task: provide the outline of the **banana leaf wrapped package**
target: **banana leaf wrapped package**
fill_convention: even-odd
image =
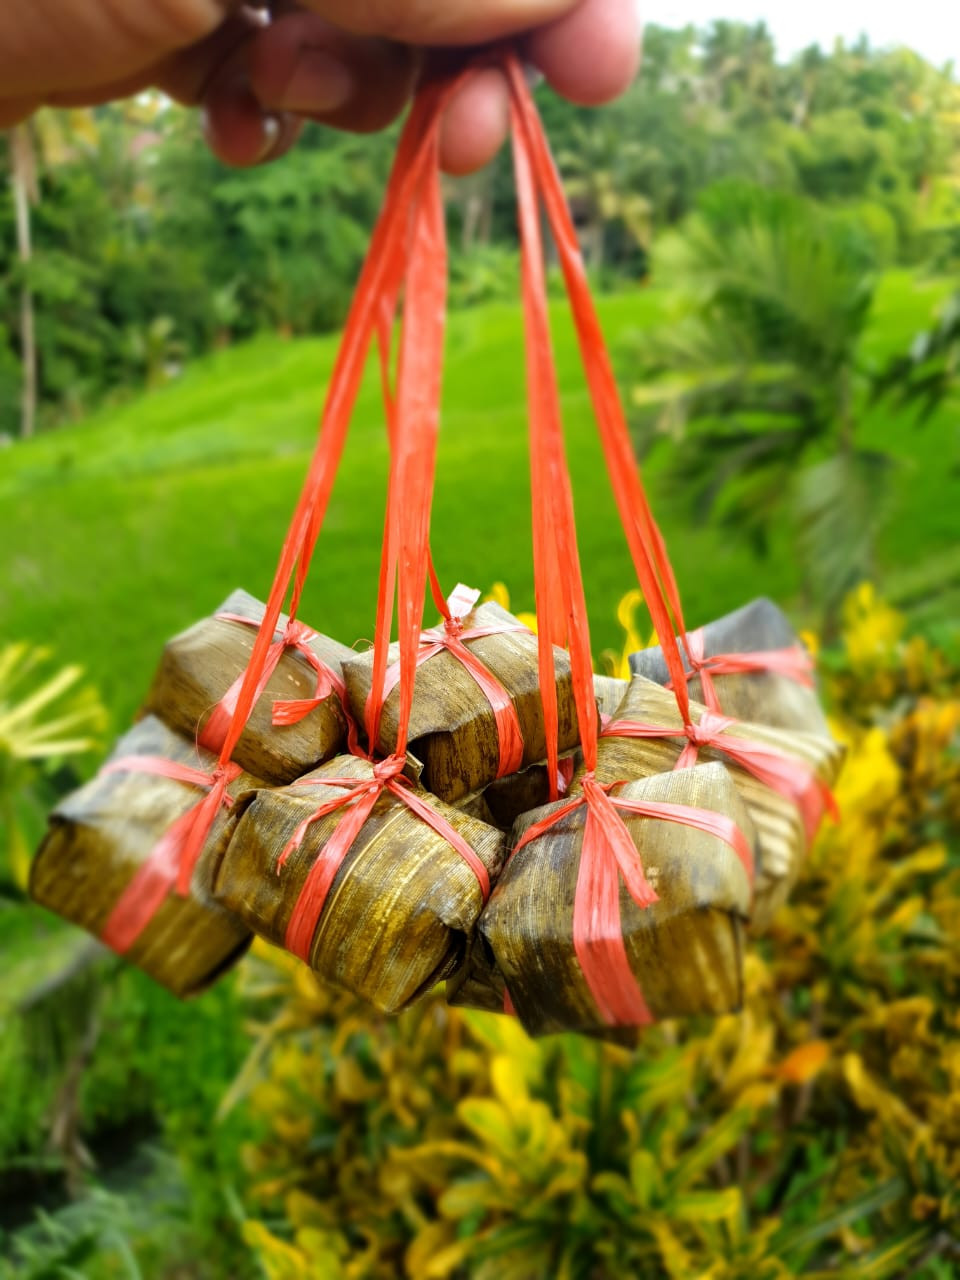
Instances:
[[[217,872],[217,899],[258,934],[303,958],[323,979],[349,990],[387,1013],[399,1012],[447,976],[462,960],[467,941],[506,855],[503,833],[439,801],[400,775],[404,760],[393,757],[377,765],[354,755],[336,758],[290,786],[248,797],[233,837]]]
[[[762,597],[687,635],[687,645],[681,649],[691,697],[714,710],[741,720],[828,736],[829,730],[815,687],[812,661],[782,610]],[[631,672],[669,687],[670,678],[661,646],[634,652],[630,657]]]
[[[627,691],[629,681],[608,676],[594,675],[593,681],[597,704],[601,718],[613,717]]]
[[[832,806],[831,790],[843,761],[843,748],[829,737],[774,728],[765,724],[741,722],[719,715],[696,703],[691,703],[691,729],[688,734],[672,692],[643,677],[635,675],[614,720],[605,727],[600,739],[596,777],[603,784],[651,776],[699,760],[725,763],[755,825],[761,846],[752,924],[757,931],[766,928],[778,907],[786,900],[798,876],[808,848],[824,814]]]
[[[243,767],[272,785],[290,782],[338,753],[348,737],[342,662],[355,656],[350,649],[281,614],[259,687],[256,701],[231,757]],[[202,620],[167,642],[144,707],[187,738],[197,738],[203,747],[219,753],[264,612],[264,605],[242,590],[234,591],[213,616]]]
[[[605,1033],[675,1016],[728,1013],[741,1005],[743,932],[750,912],[755,839],[752,824],[725,768],[715,763],[625,784],[615,799],[632,845],[621,863],[606,850],[587,848],[588,808],[572,797],[523,816],[514,827],[515,849],[479,921],[480,942],[473,947],[473,966],[450,983],[453,1002],[494,1005],[503,981],[512,1007],[529,1033],[539,1035],[562,1031]],[[634,898],[632,862],[642,868],[652,893],[639,904]]]
[[[409,732],[409,750],[424,764],[423,783],[430,791],[451,804],[501,778],[520,772],[546,759],[546,745],[538,670],[536,636],[498,605],[490,601],[445,619],[441,625],[423,632]],[[560,752],[571,751],[578,743],[577,719],[572,696],[568,654],[555,650]],[[372,682],[373,651],[344,662],[344,675],[354,716],[362,723]],[[386,755],[397,739],[398,691],[397,646],[393,644],[376,749]]]
[[[236,824],[236,797],[262,783],[234,766],[217,774],[215,758],[149,715],[120,739],[105,766],[93,780],[61,801],[51,816],[49,830],[32,865],[30,892],[34,900],[94,935],[178,996],[192,996],[211,984],[243,954],[252,932],[212,898],[213,872]]]
[[[457,801],[457,807],[505,831],[509,831],[519,815],[550,802],[549,778],[546,763],[539,763],[513,774],[496,779],[481,791]],[[609,718],[615,711],[628,687],[628,681],[596,675],[594,681],[597,709],[601,717]],[[583,762],[578,749],[561,757],[558,762],[558,792],[561,796],[567,792],[577,767]]]

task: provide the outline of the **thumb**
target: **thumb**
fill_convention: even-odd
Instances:
[[[380,37],[416,45],[466,45],[483,43],[554,21],[575,8],[579,0],[300,0],[303,7],[316,11],[333,24],[353,33]]]

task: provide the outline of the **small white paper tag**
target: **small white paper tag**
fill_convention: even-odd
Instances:
[[[459,582],[446,601],[452,617],[461,619],[471,612],[480,597],[481,592]]]

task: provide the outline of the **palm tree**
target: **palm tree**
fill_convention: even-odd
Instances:
[[[621,223],[633,245],[644,248],[649,244],[652,222],[652,205],[646,195],[637,190],[635,169],[643,154],[641,143],[624,136],[613,117],[593,120],[589,125],[577,121],[571,127],[572,146],[559,152],[558,161],[564,175],[566,190],[576,217],[586,223],[583,235],[585,254],[592,269],[600,269],[606,260],[606,230],[614,223]]]
[[[916,334],[908,350],[893,357],[875,380],[874,397],[890,395],[900,406],[914,406],[921,422],[925,422],[945,403],[960,392],[960,289],[951,294],[940,307],[932,327]]]
[[[21,438],[29,438],[35,431],[37,396],[37,360],[33,295],[30,284],[30,268],[32,260],[31,203],[37,203],[36,156],[31,127],[29,122],[12,127],[8,135],[10,178],[15,214],[17,253],[21,268],[20,305],[20,347],[22,378],[21,395]]]
[[[641,445],[668,434],[677,442],[675,470],[702,518],[722,507],[725,522],[747,536],[763,551],[772,522],[786,505],[793,520],[808,591],[824,606],[828,620],[847,589],[871,571],[874,541],[882,516],[889,457],[859,444],[857,428],[863,388],[857,369],[857,349],[874,293],[870,248],[853,225],[809,202],[759,189],[726,184],[714,188],[680,234],[664,246],[655,264],[658,277],[678,287],[679,313],[645,358],[649,380],[631,392]]]
[[[40,200],[38,173],[41,158],[46,166],[54,166],[73,156],[77,139],[89,146],[96,144],[97,132],[93,111],[86,109],[73,109],[62,113],[44,109],[31,119],[12,127],[8,132],[9,177],[14,205],[17,249],[21,275],[20,296],[21,438],[28,438],[35,433],[38,395],[38,363],[35,320],[35,304],[31,281],[31,269],[34,258],[31,210]]]
[[[773,99],[776,74],[774,42],[765,24],[761,22],[754,25],[724,20],[713,22],[704,39],[702,65],[706,92],[715,104],[738,114],[748,110],[760,103],[770,103]]]

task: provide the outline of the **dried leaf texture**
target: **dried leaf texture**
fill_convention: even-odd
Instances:
[[[660,900],[645,909],[638,908],[621,882],[620,909],[624,942],[630,965],[654,1018],[726,1013],[739,1007],[742,991],[741,958],[744,922],[750,913],[751,890],[748,876],[734,850],[718,837],[669,821],[624,814],[624,820]],[[523,1026],[534,1036],[560,1031],[604,1032],[608,1029],[579,968],[573,942],[573,910],[587,810],[581,807],[512,856],[479,922],[484,943],[475,953],[488,965],[492,953]],[[745,808],[722,765],[711,764],[627,784],[621,792],[625,798],[681,804],[727,814],[752,839],[753,830]],[[552,805],[520,818],[512,835],[518,841],[527,827],[551,813]],[[460,980],[460,991],[484,980],[483,969]]]
[[[703,762],[716,761],[725,763],[755,825],[759,838],[760,854],[752,925],[756,931],[767,927],[774,913],[786,900],[800,872],[807,849],[807,836],[797,804],[730,760],[718,747],[702,748],[697,759]],[[759,723],[738,722],[726,731],[725,737],[759,743],[810,769],[826,786],[833,786],[842,764],[844,749],[830,737],[780,729]],[[649,739],[608,736],[600,738],[597,777],[601,783],[647,777],[673,769],[685,746],[684,738]],[[682,721],[672,692],[640,676],[634,677],[614,719],[657,724],[682,734]],[[706,708],[692,702],[691,717],[698,724]]]
[[[607,676],[594,675],[594,687],[597,704],[601,716],[610,716],[614,715],[628,688],[629,681]]]
[[[424,762],[423,784],[449,804],[483,788],[496,778],[499,765],[499,741],[495,716],[485,696],[465,667],[450,652],[442,651],[422,664],[417,671],[409,735],[411,752]],[[465,641],[467,645],[506,689],[516,710],[524,742],[522,767],[534,764],[547,757],[535,636],[524,629]],[[559,723],[559,751],[571,750],[578,742],[578,728],[573,700],[568,654],[555,648]],[[343,666],[353,714],[361,724],[372,680],[373,652],[354,657]],[[515,618],[492,601],[481,605],[464,619],[464,630],[491,625],[520,626]],[[393,689],[385,701],[378,745],[382,755],[393,751],[397,738],[398,689]],[[398,645],[390,648],[390,663],[399,659]]]
[[[296,724],[276,726],[271,722],[274,701],[313,698],[317,685],[317,674],[302,654],[289,646],[283,653],[234,750],[233,759],[245,769],[269,783],[286,784],[336,754],[344,744],[347,724],[338,695],[334,692]],[[167,642],[144,708],[190,739],[198,738],[221,698],[246,669],[257,635],[256,627],[211,616]],[[352,650],[320,634],[305,642],[321,661],[341,675],[343,662],[355,656]],[[264,616],[264,605],[246,592],[237,589],[216,612],[235,614],[259,623]],[[282,635],[289,619],[281,614],[277,632]]]
[[[828,727],[816,689],[807,687],[786,675],[773,672],[753,672],[711,676],[723,713],[738,719],[828,736]],[[768,599],[760,598],[704,627],[704,656],[766,652],[800,646],[800,641],[784,613]],[[657,646],[630,655],[631,672],[664,685],[670,680],[661,647]],[[688,683],[691,698],[704,702],[702,681],[698,675]],[[686,670],[690,669],[681,645]]]
[[[150,773],[102,773],[63,800],[51,814],[49,831],[33,863],[30,888],[33,899],[99,938],[117,901],[173,822],[199,802],[204,793],[197,787]],[[235,807],[219,810],[195,868],[188,898],[170,894],[124,957],[180,997],[194,995],[212,982],[241,956],[250,941],[250,931],[215,902],[212,895],[213,872],[236,824]],[[149,716],[118,741],[110,759],[141,755],[158,755],[195,769],[212,770],[217,760]],[[227,789],[232,798],[261,784],[256,778],[242,773]]]
[[[477,877],[456,850],[392,794],[382,794],[335,876],[312,938],[309,964],[321,977],[367,1000],[386,1013],[399,1012],[442,979],[462,960],[467,935],[471,933],[484,903]],[[322,785],[324,778],[371,778],[372,765],[358,757],[338,757],[307,776],[318,784],[261,792],[249,798],[215,882],[218,899],[256,932],[278,945],[284,945],[293,911],[312,867],[317,863],[345,814],[342,808],[310,825],[300,846],[279,869],[280,857],[301,822],[323,804],[343,796],[343,788]],[[419,792],[466,839],[494,880],[507,853],[503,834],[486,824]]]

